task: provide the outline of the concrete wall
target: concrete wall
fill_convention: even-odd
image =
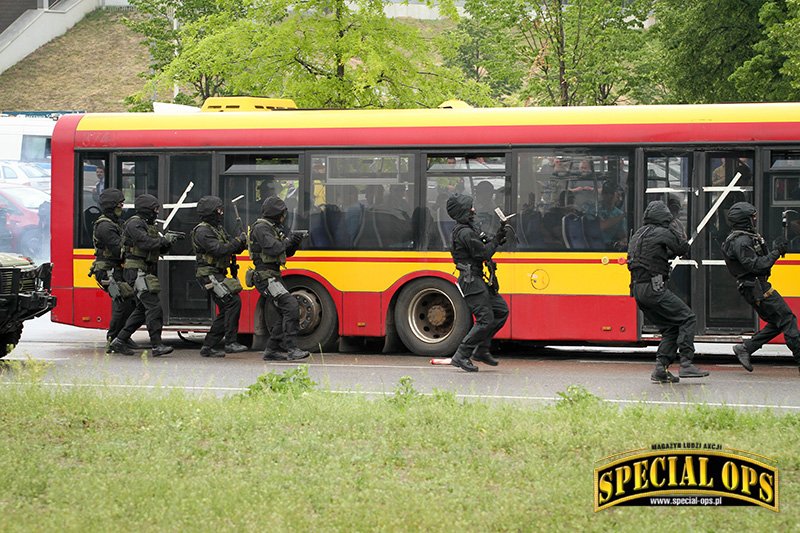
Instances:
[[[0,34],[0,73],[12,66],[46,43],[63,34],[90,12],[107,4],[106,0],[62,0],[56,4],[52,10],[30,9],[24,12]]]
[[[3,0],[0,4],[0,34],[8,27],[28,9],[35,9],[37,6],[37,0]]]

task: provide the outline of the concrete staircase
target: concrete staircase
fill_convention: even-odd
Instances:
[[[99,8],[108,7],[122,7],[128,5],[128,0],[5,0],[0,11],[0,68],[0,73],[9,68],[49,41],[63,34],[78,22],[87,14]]]

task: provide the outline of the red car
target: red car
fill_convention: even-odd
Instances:
[[[0,248],[6,251],[12,251],[31,258],[41,259],[49,254],[49,250],[43,250],[43,243],[49,242],[49,221],[50,195],[44,192],[29,186],[19,186],[3,184],[0,188]],[[40,224],[40,211],[43,215],[43,219]]]

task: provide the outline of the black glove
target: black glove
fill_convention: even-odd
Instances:
[[[302,241],[304,237],[301,233],[292,233],[291,237],[290,238],[292,245],[292,246],[296,247],[299,246]]]
[[[247,245],[247,237],[246,233],[242,232],[235,238],[240,242],[240,243],[246,247]]]
[[[501,226],[497,233],[496,232],[495,239],[496,243],[501,246],[506,243],[507,239],[507,231],[506,226]]]
[[[789,249],[789,241],[785,237],[781,236],[773,240],[773,250],[777,251],[782,257]]]

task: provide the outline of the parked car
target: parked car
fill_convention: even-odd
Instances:
[[[5,253],[0,253],[0,358],[4,357],[19,342],[25,320],[31,319],[42,315],[51,310],[56,304],[56,297],[50,294],[50,287],[52,268],[52,263],[44,263],[37,267],[29,258],[13,254]]]
[[[7,248],[0,248],[0,251],[10,251],[34,258],[46,256],[48,251],[43,249],[43,242],[49,242],[49,218],[50,194],[28,186],[1,185],[0,190],[0,210],[6,211],[6,228],[11,232],[11,241]],[[47,227],[43,228],[42,223],[47,223]],[[40,210],[43,219],[40,223]],[[43,231],[48,232],[47,236],[43,235]],[[0,244],[2,244],[2,235],[0,235]]]
[[[51,177],[50,172],[33,163],[14,161],[0,161],[0,186],[11,185],[28,185],[44,192],[50,193],[51,185]]]

